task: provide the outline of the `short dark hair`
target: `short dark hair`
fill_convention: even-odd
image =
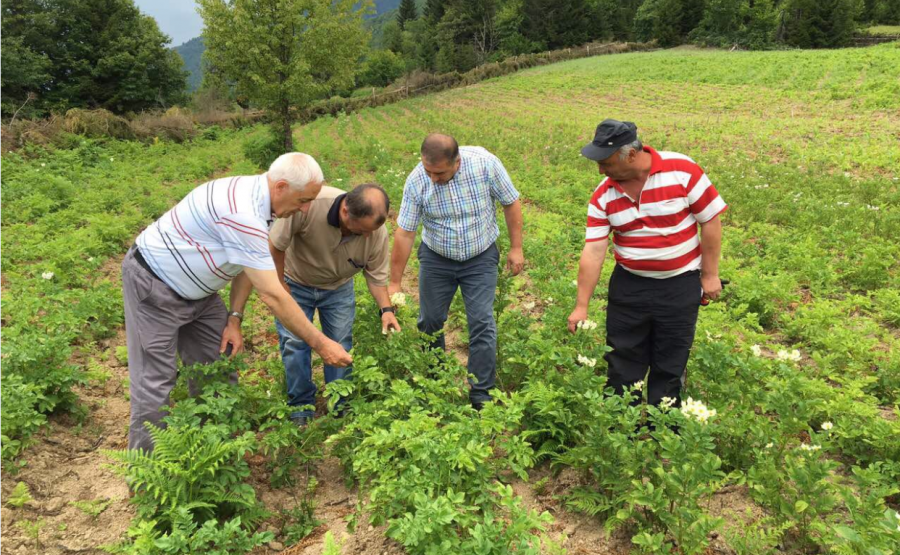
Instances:
[[[357,186],[346,195],[345,202],[350,217],[356,220],[376,215],[376,224],[379,226],[385,222],[390,209],[390,201],[388,196],[384,189],[375,183],[365,183]],[[367,192],[375,190],[379,191],[383,200],[383,211],[378,211],[376,205],[372,198],[372,193]]]
[[[459,147],[457,141],[451,136],[438,133],[432,133],[426,137],[421,146],[421,154],[424,159],[430,163],[435,163],[445,161],[453,163],[456,162],[459,156]]]

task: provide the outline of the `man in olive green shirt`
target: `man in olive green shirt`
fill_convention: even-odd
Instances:
[[[352,329],[355,317],[355,296],[352,276],[363,270],[369,290],[381,310],[382,332],[399,331],[400,327],[393,312],[387,289],[390,266],[388,233],[384,225],[389,209],[389,198],[382,188],[374,184],[362,184],[348,193],[332,187],[324,186],[307,212],[276,220],[270,232],[270,249],[279,275],[294,299],[312,322],[314,313],[318,310],[323,333],[349,351],[352,346]],[[276,319],[285,371],[289,406],[297,407],[290,417],[300,426],[305,426],[313,416],[314,411],[304,407],[315,404],[316,387],[312,380],[310,346],[290,332]],[[339,368],[326,364],[324,370],[326,384],[338,379],[350,379],[351,366]]]

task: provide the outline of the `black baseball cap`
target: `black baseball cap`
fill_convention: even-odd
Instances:
[[[613,119],[606,119],[597,126],[593,141],[581,149],[581,153],[584,157],[596,161],[601,161],[610,157],[620,148],[637,140],[637,126],[632,122],[624,122]]]

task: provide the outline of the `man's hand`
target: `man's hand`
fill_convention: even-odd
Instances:
[[[230,358],[244,351],[243,337],[240,328],[240,322],[237,318],[229,317],[228,322],[222,336],[220,347],[220,354],[226,353],[230,344],[231,346]]]
[[[390,332],[400,332],[401,330],[399,323],[394,313],[391,312],[387,312],[381,315],[382,325],[382,333],[387,334]]]
[[[349,366],[352,362],[352,356],[344,350],[340,344],[328,338],[323,336],[322,342],[317,348],[313,348],[322,359],[325,364],[339,368]]]
[[[388,286],[388,294],[389,298],[393,296],[396,293],[401,292],[401,283],[399,282],[391,282]]]
[[[520,248],[511,248],[508,254],[506,268],[514,277],[523,271],[525,260],[523,250]]]
[[[568,318],[568,328],[569,332],[574,334],[576,331],[578,323],[587,320],[588,313],[586,308],[575,307],[575,308],[572,312]]]
[[[718,275],[701,275],[701,285],[703,292],[703,297],[712,300],[716,300],[720,296],[722,289],[722,285]]]

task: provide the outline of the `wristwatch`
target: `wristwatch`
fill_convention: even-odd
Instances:
[[[242,322],[243,318],[243,314],[241,312],[235,311],[231,311],[233,312],[229,312],[228,316],[233,316],[237,318],[238,320]]]
[[[388,306],[380,309],[380,313],[382,316],[386,313],[395,313],[395,310],[393,306]]]

